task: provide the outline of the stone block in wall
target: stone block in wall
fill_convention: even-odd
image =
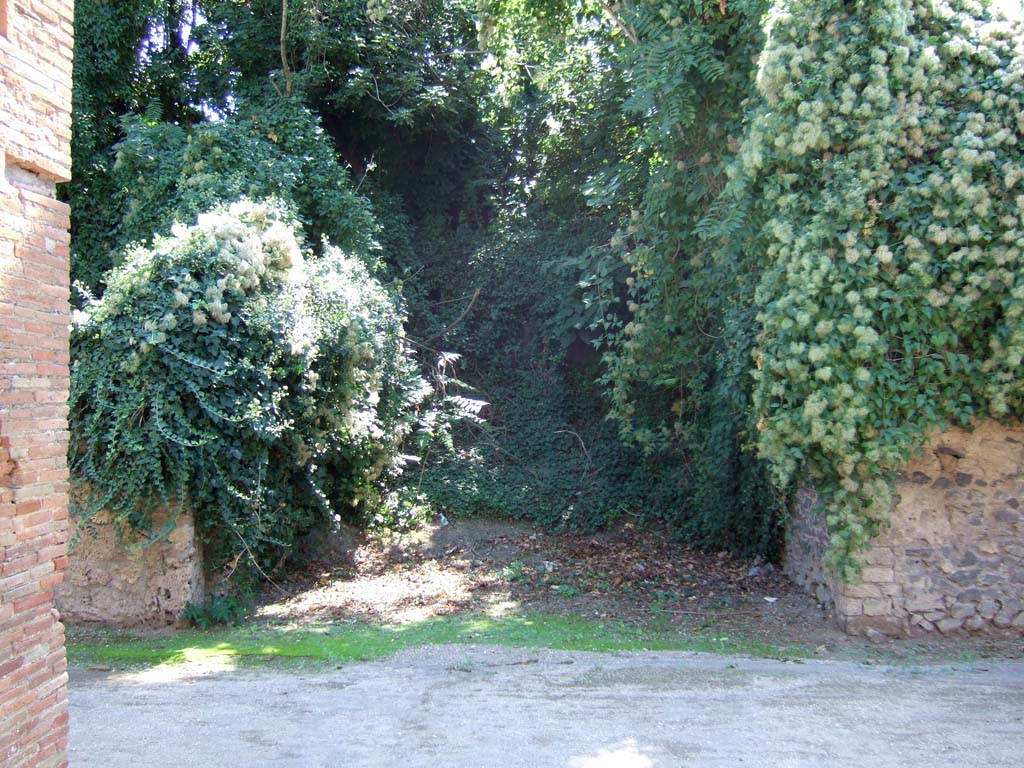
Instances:
[[[972,432],[955,429],[936,434],[920,456],[901,469],[897,482],[898,503],[890,514],[891,525],[883,529],[866,554],[867,564],[858,583],[842,584],[819,566],[828,541],[819,501],[811,488],[801,488],[791,515],[784,571],[820,601],[833,604],[838,623],[854,635],[872,629],[890,634],[973,631],[1024,628],[1024,525],[1020,509],[1024,499],[1024,427],[985,422]]]
[[[892,549],[880,546],[876,542],[870,550],[865,553],[865,560],[869,566],[882,567],[892,567],[895,562],[895,555]]]
[[[902,623],[893,616],[871,616],[863,614],[850,616],[837,616],[838,625],[847,633],[853,635],[866,635],[873,631],[886,635],[893,636],[901,634],[903,630]]]
[[[176,622],[189,602],[202,603],[204,599],[204,575],[202,551],[191,515],[182,512],[176,526],[166,538],[143,547],[138,540],[120,541],[109,518],[101,515],[80,531],[69,557],[64,582],[56,593],[57,607],[69,623],[89,622],[112,626],[166,625]],[[154,521],[157,528],[167,522],[159,517]]]
[[[927,593],[917,592],[909,598],[905,598],[903,607],[907,611],[913,613],[926,613],[944,610],[944,602],[943,595],[936,593]]]
[[[894,566],[876,566],[868,565],[863,568],[860,577],[862,582],[872,584],[881,584],[888,585],[893,583],[894,577]]]
[[[858,583],[846,585],[842,592],[843,595],[850,598],[867,599],[881,598],[885,596],[881,585],[877,584],[860,582]],[[834,581],[830,579],[829,581],[830,599],[832,593],[835,589],[834,585]]]

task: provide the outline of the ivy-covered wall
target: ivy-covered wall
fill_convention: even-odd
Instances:
[[[967,2],[793,2],[774,7],[758,73],[756,109],[747,117],[743,147],[730,175],[738,206],[748,205],[759,232],[749,245],[763,254],[764,270],[755,297],[760,328],[755,360],[754,406],[759,416],[757,448],[781,484],[809,477],[827,502],[831,566],[853,577],[863,563],[860,554],[884,526],[892,497],[892,470],[910,459],[931,431],[990,417],[1004,421],[1022,416],[1024,386],[1019,370],[1024,349],[1024,313],[1021,140],[1024,136],[1024,40],[1020,24],[986,18],[979,4]]]
[[[108,271],[130,242],[144,241],[237,196],[285,198],[315,260],[323,236],[371,262],[373,277],[409,310],[401,357],[432,372],[440,398],[486,407],[486,423],[423,418],[397,456],[420,456],[408,486],[377,484],[383,516],[362,505],[364,520],[406,520],[428,511],[514,515],[565,528],[604,525],[627,516],[664,526],[695,545],[773,556],[791,487],[809,478],[823,499],[829,564],[854,578],[891,508],[895,468],[908,461],[931,431],[980,420],[1024,418],[1021,141],[1024,136],[1024,32],[973,0],[661,0],[508,2],[333,0],[284,8],[274,1],[187,0],[156,11],[146,2],[79,1],[76,87],[75,270],[99,297],[128,273]],[[205,290],[129,329],[116,312],[105,312],[139,360],[176,374],[180,340],[197,361],[213,329],[226,330],[222,290],[215,282]],[[227,431],[235,418],[190,380],[144,426],[158,432],[175,406],[200,416],[187,430],[163,430],[168,456],[223,445],[191,426]],[[109,490],[121,491],[130,518],[139,489],[166,491],[155,459],[146,484],[126,486],[118,446],[107,452],[105,402],[86,409],[76,474],[87,475],[93,458],[107,460]],[[81,403],[120,371],[78,362]],[[268,545],[261,569],[279,561],[272,539],[290,541],[291,514],[260,534]],[[295,510],[291,482],[282,482],[269,508]],[[231,528],[241,514],[222,527],[232,545],[244,543]],[[84,339],[108,346],[98,323]],[[376,477],[381,463],[359,460]],[[267,488],[257,473],[248,488]]]

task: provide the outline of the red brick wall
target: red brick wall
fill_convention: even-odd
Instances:
[[[0,146],[22,166],[39,171],[58,181],[70,179],[70,118],[73,3],[69,0],[0,0],[7,5],[7,34],[0,36]]]
[[[46,768],[66,765],[67,718],[64,631],[53,605],[53,593],[66,564],[68,474],[65,460],[67,443],[69,211],[55,196],[56,183],[69,178],[69,164],[72,3],[68,0],[0,0],[6,7],[6,34],[0,35],[0,766],[7,768]]]

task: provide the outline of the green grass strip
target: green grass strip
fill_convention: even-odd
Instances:
[[[407,648],[427,645],[469,643],[579,651],[617,651],[668,650],[739,654],[775,658],[798,658],[810,655],[806,648],[768,645],[737,636],[719,636],[668,631],[618,622],[602,622],[556,615],[528,615],[496,618],[484,616],[443,617],[403,625],[337,624],[298,630],[247,627],[180,631],[164,634],[137,634],[126,631],[69,630],[67,643],[69,662],[77,666],[102,665],[118,668],[197,662],[229,662],[240,665],[279,662],[330,664],[388,656]]]

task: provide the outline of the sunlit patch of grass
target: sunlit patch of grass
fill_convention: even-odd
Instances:
[[[254,627],[179,631],[162,635],[138,635],[125,631],[68,630],[68,659],[75,665],[103,665],[118,668],[159,665],[229,663],[233,666],[275,663],[335,664],[390,655],[407,648],[426,645],[469,643],[579,651],[618,651],[667,650],[741,654],[777,658],[803,657],[811,655],[807,649],[775,646],[737,637],[715,636],[613,621],[599,621],[564,615],[536,614],[494,616],[479,614],[470,616],[442,617],[407,624],[387,625],[336,623],[313,628],[289,629]]]

